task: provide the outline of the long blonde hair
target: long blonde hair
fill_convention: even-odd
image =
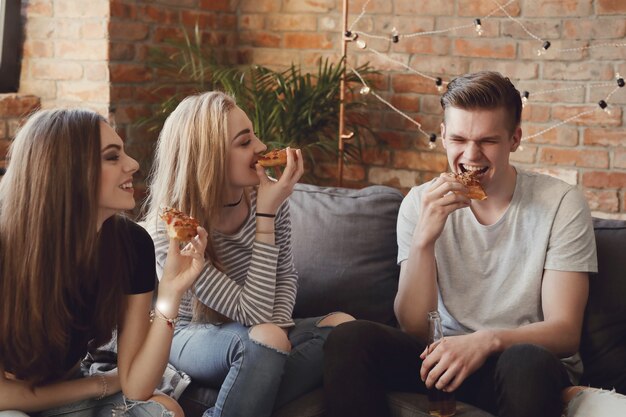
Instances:
[[[208,92],[185,98],[170,115],[165,122],[157,143],[155,158],[148,181],[148,197],[146,203],[145,222],[155,222],[162,207],[167,206],[174,207],[196,218],[209,234],[209,240],[206,251],[206,257],[217,268],[222,269],[211,238],[212,219],[217,218],[223,205],[226,181],[227,133],[228,113],[237,106],[233,98],[221,92]],[[194,299],[194,321],[224,321],[227,319]]]
[[[67,371],[66,357],[72,331],[92,330],[98,343],[107,341],[117,321],[123,293],[120,274],[102,279],[98,266],[98,251],[111,249],[101,247],[102,239],[115,246],[110,234],[115,222],[108,221],[97,231],[98,198],[101,172],[100,129],[101,116],[89,110],[42,110],[34,114],[19,131],[9,150],[9,166],[0,184],[0,363],[18,377],[38,383],[59,378]],[[87,323],[78,311],[95,303],[94,323]],[[85,295],[97,292],[97,299],[86,299]]]

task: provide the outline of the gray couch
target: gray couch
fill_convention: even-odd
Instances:
[[[392,187],[374,186],[358,190],[319,187],[299,184],[291,197],[294,259],[300,278],[298,295],[294,313],[296,317],[318,316],[333,311],[344,311],[357,317],[394,325],[393,302],[397,287],[399,269],[396,263],[396,218],[403,195]],[[600,272],[592,277],[581,348],[585,369],[582,383],[605,388],[616,388],[619,392],[626,393],[626,287],[626,222],[594,219]],[[276,411],[273,417],[311,417],[324,415],[323,393],[319,388]],[[192,383],[179,400],[188,417],[198,417],[214,402],[218,391]],[[425,411],[426,399],[423,395],[407,393],[391,393],[388,398],[395,417],[429,416]],[[458,417],[487,417],[491,415],[468,405],[458,402]]]

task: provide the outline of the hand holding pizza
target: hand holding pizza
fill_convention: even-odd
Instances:
[[[300,149],[296,149],[286,148],[284,153],[286,157],[286,166],[282,172],[278,169],[280,177],[278,180],[270,179],[265,172],[265,168],[261,164],[262,157],[258,163],[256,169],[260,182],[257,197],[257,212],[275,214],[279,207],[289,196],[292,192],[295,185],[304,173],[303,159]]]
[[[420,215],[413,238],[419,245],[428,245],[433,244],[438,239],[442,232],[449,214],[458,209],[469,206],[470,201],[465,193],[466,189],[464,185],[457,181],[454,177],[447,173],[443,173],[434,181],[430,187],[423,195],[419,211]]]
[[[169,312],[161,310],[166,316],[171,317],[176,315],[178,308],[178,304],[184,292],[189,289],[205,266],[205,252],[208,240],[208,234],[205,229],[199,226],[197,221],[174,209],[166,209],[162,218],[166,221],[168,233],[170,238],[167,256],[162,277],[159,284],[159,302],[163,301],[166,306],[161,308],[171,310]],[[180,247],[181,242],[187,242],[182,250]]]

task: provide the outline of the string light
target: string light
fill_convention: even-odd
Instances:
[[[365,14],[368,6],[371,0],[367,0],[363,5],[360,13],[350,26],[349,30],[350,29],[351,31],[354,27],[361,19]]]
[[[530,93],[527,91],[523,91],[521,99],[522,105],[522,107],[525,107],[529,99],[529,97]]]
[[[436,148],[436,138],[437,138],[436,134],[432,133],[429,136],[429,142],[428,146],[430,150],[432,150]]]
[[[550,48],[551,44],[549,41],[545,41],[543,44],[541,49],[537,50],[537,55],[540,56],[544,55],[547,51]]]
[[[523,137],[522,140],[527,140],[536,137],[540,136],[547,132],[570,122],[583,116],[589,114],[594,113],[597,109],[591,109],[572,116],[554,125],[540,131],[532,135]],[[610,109],[608,109],[608,101],[613,94],[621,87],[618,86],[609,93],[605,99],[599,101],[598,106],[609,115],[611,115]]]
[[[416,126],[419,132],[430,138],[430,134],[423,130],[421,123],[418,122],[394,106],[374,91],[370,93],[392,110]],[[362,76],[357,70],[350,66],[350,69],[359,79],[362,85],[369,88],[366,82]]]
[[[399,41],[399,35],[397,29],[394,27],[392,30],[392,42],[394,43],[398,43]]]
[[[626,47],[626,43],[601,43],[603,44],[588,45],[580,47],[559,49],[555,50],[555,52],[570,52],[583,51],[589,49],[608,47]]]
[[[611,111],[608,107],[608,103],[604,100],[600,100],[598,103],[599,106],[603,111],[609,115],[612,115]]]
[[[346,39],[354,41],[359,49],[366,49],[383,59],[403,67],[410,72],[433,81],[437,88],[438,92],[442,92],[447,84],[441,77],[435,77],[419,72],[406,64],[368,46],[364,39],[358,39],[360,35],[367,38],[384,40],[393,43],[398,43],[401,38],[408,38],[438,34],[471,28],[480,36],[484,34],[481,18],[475,18],[472,24],[453,27],[447,29],[400,34],[395,26],[392,30],[390,35],[384,36],[353,30],[358,21],[362,19],[371,0],[367,0],[363,6],[360,14],[352,23],[349,30],[345,34]],[[483,19],[489,18],[498,11],[502,11],[508,18],[517,24],[532,38],[543,43],[542,47],[536,51],[538,57],[545,55],[551,46],[551,42],[543,39],[533,33],[517,19],[512,16],[505,8],[516,0],[510,0],[504,4],[500,4],[497,0],[491,0],[497,7],[487,14]],[[436,135],[425,132],[422,128],[420,123],[414,120],[392,105],[371,89],[356,70],[351,69],[360,78],[363,85],[359,92],[365,95],[370,93],[387,106],[417,126],[419,131],[429,138],[428,148],[433,150],[436,146]],[[626,47],[626,43],[602,43],[604,44],[587,45],[575,48],[553,48],[551,52],[570,52],[602,47]],[[610,116],[609,99],[617,90],[624,87],[626,83],[617,72],[615,76],[617,87],[605,99],[598,102],[598,106]],[[578,118],[596,111],[594,109],[582,112],[530,136],[521,139],[525,140],[538,136]],[[585,85],[575,86],[542,91],[533,91],[533,97],[543,94],[548,94],[556,92],[574,90],[585,87]],[[523,108],[528,104],[530,95],[529,91],[521,92]],[[596,87],[615,85],[611,83],[591,83],[586,86],[592,85]],[[523,150],[523,146],[519,146],[518,150]]]
[[[441,34],[465,29],[474,28],[476,31],[476,20],[471,24],[462,25],[445,29],[429,31],[423,31],[404,34],[398,34],[398,38],[410,38],[420,36],[425,36]],[[487,19],[500,10],[503,10],[511,20],[516,20],[508,14],[504,8],[516,1],[514,0],[509,0],[503,6],[494,1],[498,7],[494,9],[482,18]],[[363,6],[361,12],[358,17],[354,20],[350,26],[351,31],[355,26],[363,17],[366,11],[367,6],[371,0],[368,0]],[[389,37],[385,36],[375,35],[370,33],[359,31],[358,33],[363,36],[372,39],[389,40]],[[534,37],[538,40],[542,40],[537,37]],[[391,39],[393,43],[393,35]]]
[[[477,17],[474,21],[475,26],[475,30],[479,37],[483,35],[483,31],[481,23],[481,20],[478,18]]]
[[[435,83],[437,87],[438,92],[440,92],[440,94],[443,90],[443,82],[442,78],[438,77],[436,77]]]

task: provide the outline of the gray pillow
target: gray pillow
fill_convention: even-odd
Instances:
[[[343,311],[361,319],[366,319],[388,324],[394,324],[393,301],[397,291],[399,268],[396,263],[397,250],[396,231],[397,215],[403,196],[398,190],[385,186],[371,186],[359,190],[298,184],[290,199],[290,208],[292,227],[293,254],[296,268],[299,274],[299,286],[294,313],[294,317],[308,317],[321,315],[336,311]]]

